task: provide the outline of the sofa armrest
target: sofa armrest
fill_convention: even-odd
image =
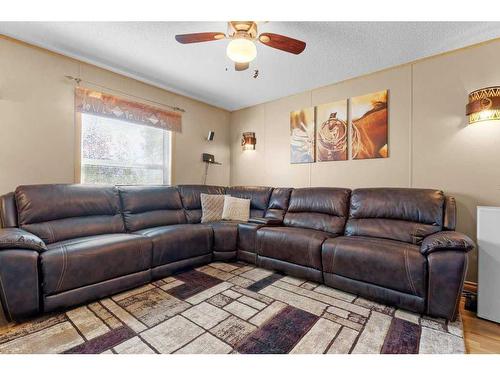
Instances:
[[[269,218],[261,217],[263,218],[257,217],[251,217],[248,222],[251,223],[256,224],[260,224],[270,226],[278,226],[282,224],[282,220],[274,218]]]
[[[467,236],[461,233],[454,231],[440,231],[442,232],[435,233],[424,238],[421,246],[420,251],[423,255],[428,255],[433,252],[440,251],[452,250],[457,251],[468,252],[474,249],[475,245],[473,241]]]
[[[5,313],[5,317],[10,321],[19,321],[31,316],[38,314],[40,311],[39,281],[38,272],[39,255],[38,251],[26,249],[16,249],[0,249],[0,301]]]
[[[428,280],[427,303],[427,315],[448,319],[452,321],[456,319],[458,311],[460,299],[463,288],[466,272],[467,274],[468,256],[464,251],[451,249],[447,251],[436,251],[427,255],[428,267]]]
[[[3,249],[21,249],[34,250],[38,252],[42,252],[47,250],[46,244],[37,236],[24,230],[17,228],[0,228],[0,251]]]

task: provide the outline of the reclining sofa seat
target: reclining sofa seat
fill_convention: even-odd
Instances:
[[[265,226],[276,226],[282,224],[285,212],[288,206],[290,196],[292,189],[290,188],[275,188],[270,192],[270,196],[266,194],[268,200],[267,207],[263,216],[255,217],[251,217],[248,223],[239,223],[238,229],[237,258],[246,262],[253,264],[257,264],[256,242],[257,230]],[[260,207],[264,207],[261,202]],[[262,209],[258,211],[261,213]]]
[[[178,187],[189,224],[200,224],[202,215],[200,193],[211,194],[225,194],[239,198],[250,199],[250,221],[261,223],[271,194],[272,188],[268,187],[245,187],[239,186],[224,188],[226,187],[203,185],[179,185]],[[205,224],[212,228],[214,240],[213,243],[213,259],[223,261],[233,260],[237,258],[237,249],[239,226],[245,224],[237,221],[223,221],[210,222]]]
[[[24,318],[39,313],[39,301],[38,264],[39,252],[47,248],[37,237],[30,237],[28,232],[18,230],[17,211],[14,192],[10,192],[0,196],[0,245],[0,300],[7,319],[11,320]],[[22,245],[13,244],[21,237],[23,238]],[[6,244],[2,249],[2,243]]]
[[[313,189],[249,188],[257,194],[270,194],[267,207],[252,198],[252,209],[256,211],[248,223],[230,224],[232,239],[217,245],[217,232],[224,238],[228,232],[218,232],[214,225],[200,224],[199,192],[226,192],[223,187],[191,186],[191,194],[185,184],[176,188],[164,187],[129,187],[66,185],[19,186],[15,192],[0,197],[0,299],[8,320],[19,320],[36,314],[83,303],[135,287],[150,281],[152,268],[158,278],[186,267],[210,261],[213,248],[237,249],[237,258],[307,278],[318,279],[317,256],[318,233],[326,237],[321,244],[321,267],[327,284],[373,299],[448,319],[455,319],[467,264],[467,252],[474,248],[473,242],[465,235],[455,232],[455,203],[453,198],[443,196],[442,192],[416,189],[361,189],[354,191],[348,223],[343,234],[336,226],[345,221],[349,211],[342,212],[342,196],[350,191],[346,189],[317,188]],[[373,270],[401,274],[402,266],[406,272],[398,280],[384,279]],[[286,252],[276,252],[271,244],[284,238]],[[195,245],[188,240],[184,246],[185,236],[176,236],[173,232],[193,235]],[[295,229],[297,233],[288,237],[282,233]],[[363,263],[364,254],[374,262]],[[246,187],[241,187],[241,194],[249,194]],[[422,293],[422,272],[426,293]],[[290,252],[287,241],[297,253]],[[189,204],[189,195],[196,203]],[[399,195],[399,204],[392,202]],[[375,254],[383,258],[374,260]]]
[[[423,249],[423,242],[432,243],[437,234],[444,230],[454,230],[455,216],[454,199],[446,199],[442,191],[426,189],[380,188],[357,189],[352,192],[349,215],[345,230],[345,235],[325,240],[322,249],[322,260],[325,285],[329,286],[413,311],[454,317],[466,268],[466,257],[463,251],[448,253],[444,264],[440,262],[441,255],[433,254],[428,255]],[[435,280],[449,279],[450,285],[443,283],[437,285]],[[434,298],[429,299],[431,292]]]
[[[199,185],[179,185],[178,188],[188,223],[193,225],[197,225],[201,223],[202,214],[201,201],[201,194],[221,195],[225,194],[226,188],[221,186]],[[202,224],[211,227],[213,235],[213,246],[212,250],[213,256],[213,260],[231,260],[235,254],[235,244],[237,240],[236,233],[236,225],[229,222],[220,221]]]
[[[39,185],[37,186],[21,186],[16,189],[15,196],[18,214],[18,224],[20,228],[39,237],[46,245],[46,250],[40,251],[40,281],[36,281],[40,286],[44,312],[74,305],[95,299],[146,283],[151,279],[150,269],[152,253],[151,241],[141,236],[126,233],[121,213],[119,192],[115,186],[57,185]]]
[[[283,226],[273,227],[265,226],[257,230],[257,264],[262,267],[274,269],[295,276],[319,282],[323,281],[321,250],[323,243],[326,239],[342,235],[348,214],[350,190],[339,188],[303,188],[292,190],[288,207],[283,219]]]
[[[213,233],[210,226],[202,224],[193,225],[188,223],[179,192],[176,187],[158,186],[124,186],[119,187],[123,211],[123,215],[125,226],[128,232],[148,238],[152,243],[152,257],[151,270],[152,278],[156,279],[168,276],[177,271],[189,267],[193,267],[210,262],[212,258],[212,251]]]

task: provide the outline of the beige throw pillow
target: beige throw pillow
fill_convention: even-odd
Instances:
[[[225,196],[222,216],[223,220],[231,220],[242,221],[246,222],[249,220],[250,212],[250,199],[245,199],[237,198],[229,196]]]
[[[223,212],[225,195],[207,194],[201,193],[200,196],[201,201],[202,213],[201,223],[211,222],[218,221],[222,220],[222,216]]]

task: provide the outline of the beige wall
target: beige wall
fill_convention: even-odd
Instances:
[[[205,104],[84,63],[0,36],[0,195],[21,184],[74,182],[75,166],[75,132],[73,106],[73,84],[63,77],[70,74],[101,85],[147,99],[184,108],[183,133],[175,135],[172,154],[173,166],[172,183],[201,183],[205,167],[200,159],[201,152],[212,152],[223,165],[211,168],[207,183],[212,184],[235,184],[286,186],[343,186],[347,187],[390,186],[439,188],[458,198],[458,229],[475,238],[475,206],[480,205],[500,205],[500,125],[488,123],[467,126],[464,111],[468,93],[474,89],[500,83],[500,72],[496,63],[500,58],[500,40],[472,47],[302,93],[231,113]],[[289,111],[375,91],[389,88],[389,159],[355,160],[295,165],[289,164]],[[241,151],[240,138],[243,131],[256,131],[257,151]],[[476,254],[472,254],[468,278],[473,281],[477,277]],[[209,130],[216,130],[215,142],[207,143],[203,139]]]
[[[133,79],[38,48],[0,36],[0,194],[10,191],[20,184],[51,183],[71,183],[75,181],[75,131],[73,106],[74,100],[74,85],[64,75],[77,76],[106,87],[157,102],[184,108],[186,112],[183,116],[183,131],[174,135],[172,155],[172,183],[202,183],[204,165],[201,161],[201,152],[214,153],[223,166],[215,166],[210,169],[207,183],[225,185],[229,183],[230,156],[229,143],[229,112],[140,82]],[[204,139],[210,129],[216,132],[215,140],[208,144]],[[87,84],[91,89],[97,87]]]
[[[438,188],[456,197],[458,202],[458,230],[466,233],[475,239],[476,215],[476,205],[500,205],[500,123],[485,123],[468,126],[464,114],[468,93],[475,89],[500,83],[500,71],[497,64],[500,59],[500,40],[490,42],[346,81],[237,111],[231,114],[231,185],[254,184],[276,186],[338,186],[351,188],[381,186]],[[389,158],[385,159],[340,161],[293,165],[289,163],[289,111],[368,93],[389,88]],[[240,137],[243,131],[256,131],[257,145],[255,151],[241,151]],[[474,282],[477,278],[477,256],[474,252],[470,257],[468,279]]]

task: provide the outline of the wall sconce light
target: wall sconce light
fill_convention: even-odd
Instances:
[[[500,120],[500,86],[493,86],[473,91],[469,95],[469,102],[466,107],[466,114],[468,117],[469,124],[471,124],[482,121],[491,120]]]
[[[255,133],[253,132],[244,132],[242,136],[241,144],[243,150],[255,150],[256,140]]]

